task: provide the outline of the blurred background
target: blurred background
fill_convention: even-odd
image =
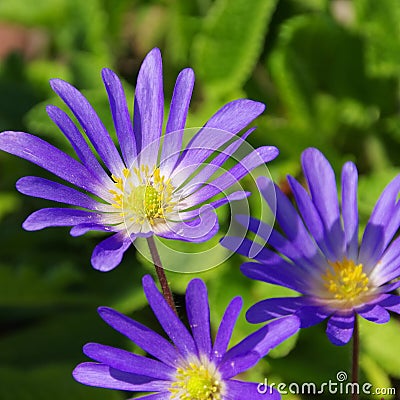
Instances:
[[[258,128],[249,140],[253,146],[276,145],[282,154],[268,166],[273,177],[285,189],[285,174],[301,177],[299,158],[305,147],[314,146],[325,152],[338,174],[343,163],[350,159],[358,165],[360,176],[359,192],[361,223],[365,223],[381,190],[399,171],[400,137],[399,90],[400,68],[400,2],[396,0],[162,0],[0,0],[0,130],[23,130],[37,135],[71,153],[64,138],[46,115],[45,104],[56,104],[66,109],[51,91],[48,80],[55,77],[65,79],[84,92],[112,132],[112,121],[100,73],[102,67],[112,68],[123,80],[130,107],[139,66],[148,51],[155,46],[161,47],[164,66],[164,85],[167,110],[176,76],[182,68],[189,66],[195,70],[196,82],[188,126],[201,126],[220,106],[233,99],[245,97],[264,102],[268,109],[256,122]],[[80,349],[86,342],[95,341],[136,351],[135,346],[102,322],[96,311],[98,305],[111,306],[159,330],[141,291],[140,277],[153,270],[132,247],[118,268],[106,274],[93,270],[89,262],[92,249],[103,236],[95,234],[73,239],[63,227],[33,233],[23,231],[21,224],[30,213],[52,203],[19,195],[14,188],[16,180],[25,175],[49,176],[37,167],[7,154],[0,154],[0,400],[30,400],[127,399],[131,394],[85,387],[72,380],[71,372],[77,363],[87,360]],[[350,372],[350,346],[336,347],[329,343],[322,324],[305,330],[276,349],[255,368],[240,378],[261,382],[325,382],[336,379],[338,371]],[[288,295],[290,291],[251,281],[240,274],[239,267],[244,259],[235,255],[220,266],[205,273],[192,275],[167,273],[183,314],[182,294],[188,281],[196,275],[205,279],[209,289],[212,323],[216,330],[224,309],[233,296],[242,295],[246,308],[264,298]],[[379,326],[363,322],[361,326],[361,380],[382,388],[396,387],[400,394],[400,322],[393,318],[387,325]],[[233,344],[254,330],[241,316],[233,338]],[[364,398],[388,399],[400,397],[372,395]],[[290,394],[287,399],[316,398]],[[342,398],[338,395],[324,394],[321,398]],[[222,221],[228,221],[227,211],[221,211]],[[244,179],[244,185],[254,190],[253,183]]]

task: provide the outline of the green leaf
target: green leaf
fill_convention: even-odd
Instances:
[[[249,76],[253,67],[258,59],[269,22],[276,5],[277,0],[253,0],[250,5],[247,0],[217,0],[204,20],[204,25],[193,45],[193,62],[195,71],[205,86],[207,92],[221,96],[241,87]]]
[[[372,0],[354,0],[356,15],[357,28],[366,39],[366,53],[367,59],[366,66],[369,72],[377,76],[394,76],[398,77],[400,74],[400,4],[399,0],[382,0],[378,1]]]
[[[378,324],[370,322],[360,318],[360,342],[362,346],[362,352],[372,359],[388,374],[396,378],[400,378],[400,359],[398,356],[400,353],[400,343],[399,339],[400,329],[400,322],[393,318],[386,324]]]

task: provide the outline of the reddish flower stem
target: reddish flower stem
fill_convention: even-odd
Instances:
[[[178,315],[174,301],[172,292],[169,286],[167,278],[164,270],[162,266],[161,260],[157,249],[155,241],[153,236],[147,237],[147,241],[152,258],[155,268],[158,279],[160,283],[163,295],[169,305],[176,315]]]

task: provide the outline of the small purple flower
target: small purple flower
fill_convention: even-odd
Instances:
[[[342,174],[341,207],[339,203],[334,171],[325,157],[317,149],[309,148],[302,153],[302,165],[310,194],[292,176],[287,177],[296,203],[297,209],[276,185],[276,199],[274,198],[271,181],[265,178],[257,180],[259,188],[270,207],[277,203],[276,219],[282,231],[272,230],[271,237],[266,237],[266,232],[270,232],[270,226],[256,219],[240,216],[239,221],[268,242],[270,247],[263,247],[252,241],[229,237],[223,240],[223,245],[255,260],[255,262],[246,262],[241,267],[243,274],[250,278],[286,287],[301,293],[300,297],[271,298],[261,301],[250,308],[246,315],[249,322],[257,323],[292,314],[299,316],[303,327],[311,326],[329,318],[326,332],[331,342],[337,345],[346,344],[352,337],[356,313],[374,323],[384,323],[390,320],[389,310],[400,314],[400,297],[389,293],[400,286],[400,280],[392,281],[400,277],[400,237],[393,239],[400,226],[400,202],[398,196],[400,189],[400,176],[396,177],[385,189],[378,200],[367,224],[360,245],[357,238],[359,229],[357,193],[358,174],[355,165],[349,161],[343,165]]]
[[[261,103],[244,99],[233,101],[221,108],[197,133],[182,152],[182,139],[194,82],[194,72],[190,69],[184,69],[177,78],[163,140],[161,139],[164,116],[162,61],[159,49],[155,48],[146,57],[139,72],[135,93],[133,125],[122,85],[115,73],[108,69],[103,69],[102,76],[108,94],[110,107],[120,148],[119,152],[96,112],[82,94],[67,82],[57,79],[51,80],[51,86],[70,109],[84,131],[85,137],[65,111],[51,105],[47,107],[47,113],[73,146],[79,161],[39,138],[27,133],[7,131],[0,134],[0,149],[23,158],[36,164],[79,189],[39,177],[27,176],[17,181],[17,188],[21,193],[62,203],[79,208],[45,208],[31,214],[22,225],[26,230],[33,231],[53,226],[72,226],[71,235],[78,236],[92,230],[105,231],[115,233],[95,247],[92,258],[94,268],[104,271],[110,270],[119,264],[125,252],[136,237],[147,237],[151,235],[194,242],[206,241],[218,232],[218,222],[214,209],[230,201],[244,198],[248,193],[236,192],[210,203],[211,207],[202,205],[231,186],[257,166],[275,158],[279,151],[274,147],[266,146],[253,151],[235,166],[216,178],[215,173],[238,148],[252,130],[239,137],[238,133],[263,112],[265,106]],[[94,148],[94,153],[88,144],[86,138]]]
[[[96,361],[79,364],[72,373],[76,380],[87,385],[105,388],[138,392],[157,392],[142,398],[151,399],[232,400],[255,399],[281,399],[279,394],[275,389],[265,390],[267,394],[258,393],[256,383],[238,381],[232,378],[254,366],[271,349],[298,331],[300,323],[297,317],[286,317],[265,326],[252,334],[233,347],[227,350],[235,324],[242,306],[241,297],[234,298],[227,307],[218,330],[213,345],[210,334],[210,313],[206,286],[201,279],[194,279],[189,283],[186,293],[186,310],[191,333],[175,314],[160,293],[151,277],[148,275],[143,278],[143,288],[151,308],[171,342],[145,326],[109,308],[100,307],[98,311],[103,320],[148,353],[152,358],[136,355],[124,350],[94,343],[84,345],[84,354]]]

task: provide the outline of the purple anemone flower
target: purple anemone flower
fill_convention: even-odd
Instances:
[[[7,131],[0,133],[0,149],[36,164],[77,188],[35,176],[22,177],[17,183],[17,189],[24,194],[66,204],[73,207],[45,208],[32,213],[23,224],[24,229],[32,231],[54,226],[72,226],[71,235],[78,236],[92,230],[112,232],[114,234],[95,246],[91,260],[94,268],[104,271],[110,270],[119,264],[125,252],[135,238],[156,235],[164,238],[198,242],[207,240],[218,232],[218,221],[214,209],[230,201],[244,198],[248,193],[242,191],[233,193],[203,206],[206,202],[230,187],[255,167],[276,158],[278,151],[275,147],[265,146],[251,152],[236,165],[223,174],[215,175],[228,158],[235,152],[252,130],[239,137],[238,133],[264,111],[265,106],[261,103],[245,99],[230,102],[214,114],[182,151],[182,139],[194,82],[194,72],[185,68],[178,76],[174,90],[164,135],[161,139],[164,117],[164,101],[161,52],[156,47],[146,57],[139,71],[135,93],[133,125],[122,85],[113,71],[103,68],[102,76],[108,96],[116,134],[120,148],[119,152],[95,111],[86,99],[76,88],[59,79],[51,80],[51,87],[69,108],[82,128],[85,136],[65,112],[53,105],[47,106],[47,113],[69,141],[74,149],[78,159],[71,157],[45,141],[28,133]]]
[[[156,392],[139,398],[147,399],[168,400],[180,399],[207,400],[280,399],[279,393],[273,388],[263,389],[263,395],[257,391],[257,383],[237,381],[232,378],[254,366],[271,349],[298,331],[300,324],[297,317],[285,317],[265,326],[247,337],[235,346],[227,350],[234,327],[242,306],[241,297],[234,298],[227,307],[218,330],[213,345],[210,334],[210,313],[206,287],[202,280],[194,279],[189,283],[186,293],[186,310],[191,333],[175,314],[160,293],[149,274],[143,278],[143,288],[151,308],[171,342],[145,326],[109,308],[100,307],[98,311],[103,320],[148,353],[152,358],[136,355],[127,351],[92,342],[84,346],[84,353],[97,362],[86,362],[78,365],[73,372],[74,378],[81,383],[92,386],[136,392]]]
[[[356,314],[374,323],[384,323],[390,320],[389,310],[400,314],[400,297],[390,293],[400,286],[400,280],[392,281],[400,277],[400,237],[394,238],[400,226],[400,202],[398,198],[400,187],[400,176],[396,177],[384,190],[377,202],[367,224],[359,246],[358,234],[359,228],[357,194],[358,174],[355,165],[351,162],[345,163],[342,170],[341,207],[339,203],[334,171],[325,157],[317,149],[309,148],[302,153],[302,165],[309,192],[292,177],[288,175],[288,181],[294,197],[297,209],[280,189],[275,185],[276,197],[272,195],[272,182],[264,177],[258,180],[259,189],[269,205],[277,206],[276,220],[281,230],[273,229],[269,238],[265,234],[271,232],[270,226],[256,219],[243,216],[237,218],[251,231],[268,241],[268,246],[264,247],[254,242],[231,237],[223,240],[223,245],[255,260],[241,265],[242,273],[250,278],[286,287],[300,293],[300,297],[271,298],[258,302],[249,309],[246,316],[249,322],[257,323],[292,314],[299,316],[303,327],[312,326],[328,318],[326,333],[332,343],[338,345],[346,344],[352,336]]]

